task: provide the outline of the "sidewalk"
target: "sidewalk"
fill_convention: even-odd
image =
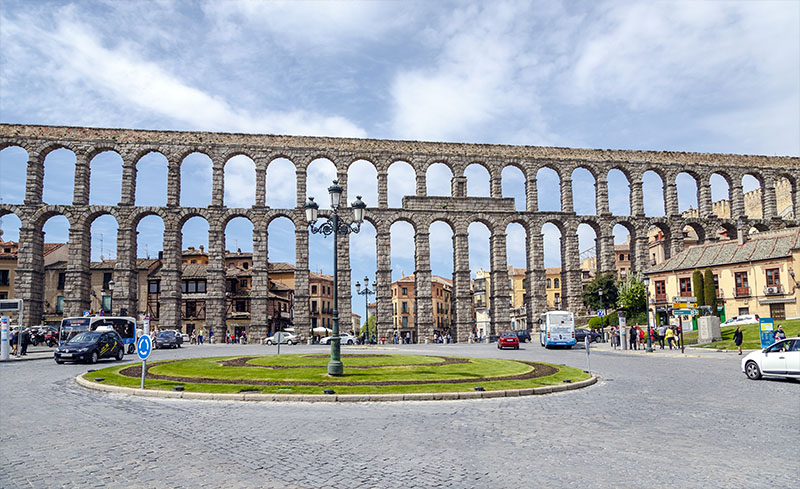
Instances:
[[[54,348],[51,348],[38,346],[36,347],[29,347],[25,356],[18,357],[9,353],[9,360],[0,360],[0,363],[5,362],[15,362],[37,360],[43,360],[48,359],[53,360],[54,356],[53,357]]]
[[[621,348],[612,349],[610,341],[605,343],[592,343],[591,348],[592,352],[598,352],[625,355],[654,355],[681,358],[679,357],[710,358],[729,358],[739,356],[737,351],[733,350],[723,350],[697,347],[695,346],[686,346],[682,354],[679,348],[670,350],[667,346],[661,350],[657,342],[652,345],[653,352],[649,354],[646,350],[646,346],[638,350],[624,350]],[[743,356],[755,350],[743,350]],[[581,349],[584,346],[580,345]]]

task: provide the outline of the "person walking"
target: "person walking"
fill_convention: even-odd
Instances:
[[[743,335],[740,326],[737,326],[737,327],[734,333],[734,341],[738,349],[738,355],[742,355],[742,349]]]
[[[629,338],[629,348],[632,350],[638,350],[638,335],[636,326],[632,325],[628,332]]]
[[[660,349],[664,349],[664,343],[666,331],[667,328],[665,324],[662,323],[657,329],[658,340],[660,347]]]
[[[669,349],[672,350],[673,348],[675,333],[671,325],[667,328],[665,335],[665,337],[669,346]]]
[[[10,342],[12,349],[11,355],[16,356],[18,347],[19,335],[17,331],[12,330],[10,340]]]
[[[609,332],[610,344],[611,342],[612,349],[616,350],[617,346],[616,328],[613,326],[611,326]]]
[[[18,338],[20,351],[20,356],[27,356],[27,348],[30,341],[30,334],[28,330],[22,330]]]
[[[202,345],[203,343],[203,331],[204,330],[200,329],[197,334],[197,343],[198,345]]]

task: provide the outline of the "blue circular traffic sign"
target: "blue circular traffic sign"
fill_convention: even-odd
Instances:
[[[152,341],[149,335],[142,335],[137,341],[137,349],[136,347],[138,357],[142,360],[146,360],[150,356],[152,349]]]

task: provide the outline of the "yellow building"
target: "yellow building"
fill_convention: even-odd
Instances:
[[[415,324],[414,320],[415,314],[415,280],[413,274],[392,282],[392,298],[393,326],[400,336],[404,338],[407,332],[410,336],[411,340],[417,342]]]
[[[18,259],[18,250],[19,246],[17,242],[11,241],[6,242],[0,239],[0,299],[14,299],[14,289],[15,271],[17,267]]]
[[[704,271],[707,267],[713,271],[718,300],[724,301],[725,317],[731,317],[746,314],[756,314],[762,317],[771,317],[777,320],[800,317],[800,287],[795,277],[795,270],[800,270],[800,227],[745,235],[736,240],[732,239],[692,246],[649,270],[650,284],[650,296],[655,302],[657,311],[668,315],[673,297],[690,296],[697,297],[701,292],[692,290],[692,273],[697,269]]]

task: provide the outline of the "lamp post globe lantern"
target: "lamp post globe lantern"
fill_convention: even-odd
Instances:
[[[368,276],[365,276],[363,280],[364,284],[364,288],[362,291],[360,282],[356,282],[356,288],[357,294],[365,296],[365,321],[364,344],[370,342],[369,317],[369,295],[376,294],[376,290],[371,290],[368,286],[370,282]],[[373,288],[377,289],[377,280],[373,284]],[[376,318],[376,339],[377,337],[377,316]]]
[[[651,353],[653,352],[652,345],[652,333],[650,313],[650,298],[649,283],[650,281],[649,276],[645,275],[642,280],[644,286],[646,291],[646,297],[647,325],[647,343],[646,352]]]
[[[321,234],[326,237],[333,234],[333,299],[331,349],[330,360],[327,367],[328,374],[332,376],[341,376],[343,372],[340,349],[341,341],[339,328],[338,293],[338,236],[353,233],[358,233],[364,218],[366,205],[359,196],[353,206],[354,220],[352,224],[345,221],[338,214],[340,207],[343,188],[338,184],[338,180],[333,180],[333,184],[328,189],[332,209],[331,216],[327,218],[319,225],[315,224],[319,216],[318,212],[319,206],[311,196],[304,207],[310,232],[314,234]]]

